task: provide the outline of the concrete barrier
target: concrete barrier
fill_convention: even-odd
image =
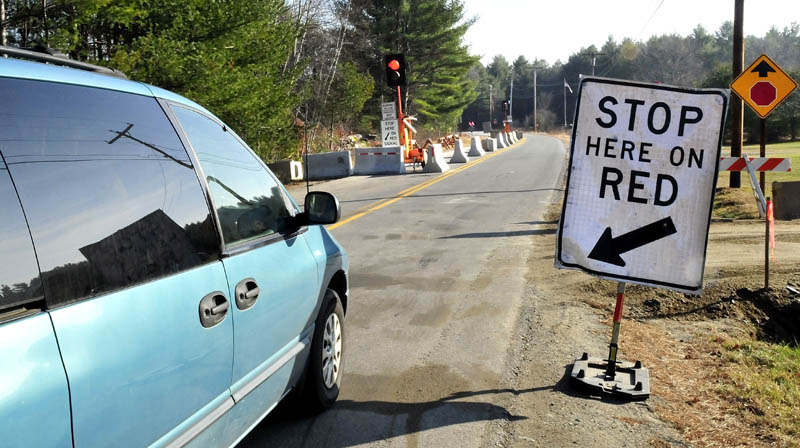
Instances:
[[[516,135],[519,141],[520,140],[523,138],[523,132],[519,130],[518,130],[514,132],[516,132]]]
[[[518,142],[517,141],[515,135],[512,130],[512,132],[507,133],[506,135],[510,144],[514,144]]]
[[[405,174],[406,170],[405,167],[403,149],[400,145],[390,147],[381,147],[359,148],[355,148],[355,165],[353,170],[353,174],[358,175],[388,174]]]
[[[430,144],[427,149],[428,155],[428,161],[423,170],[424,173],[442,173],[448,171],[449,167],[444,158],[441,145],[439,144]]]
[[[497,145],[498,149],[503,149],[507,147],[509,145],[507,145],[503,136],[503,133],[499,133],[497,137]]]
[[[480,157],[486,155],[482,147],[480,137],[474,136],[471,140],[471,147],[468,156],[473,157]]]
[[[450,163],[465,163],[469,161],[466,155],[461,138],[456,138],[454,146],[454,151],[453,155],[450,160]]]
[[[347,177],[353,175],[353,164],[348,151],[333,152],[313,154],[309,154],[305,168],[306,174],[310,180],[321,180]]]
[[[497,139],[493,138],[487,138],[482,140],[483,147],[486,152],[492,152],[496,151],[497,147]]]
[[[283,184],[288,184],[293,181],[299,181],[304,179],[303,174],[303,169],[302,165],[299,161],[287,160],[283,160],[267,164],[269,168]]]
[[[507,147],[511,146],[512,144],[512,143],[508,134],[509,133],[504,132],[501,134],[503,139],[506,146]]]
[[[772,182],[772,190],[774,206],[774,213],[775,219],[782,220],[790,220],[800,218],[800,181],[794,181],[790,182]]]

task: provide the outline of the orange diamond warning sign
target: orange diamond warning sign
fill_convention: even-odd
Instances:
[[[766,55],[761,55],[730,84],[731,89],[762,118],[766,118],[768,114],[797,88],[797,83]]]

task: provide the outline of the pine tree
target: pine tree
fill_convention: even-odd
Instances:
[[[372,74],[378,87],[372,102],[372,107],[376,107],[381,95],[387,98],[394,98],[395,92],[385,87],[383,60],[383,54],[402,53],[406,54],[408,87],[403,97],[406,113],[418,115],[422,125],[431,128],[452,128],[465,108],[477,98],[476,83],[468,76],[471,67],[478,63],[478,58],[470,55],[468,49],[463,42],[464,35],[473,21],[465,19],[463,2],[456,0],[353,0],[354,12],[352,22],[363,41],[351,48],[353,59],[364,64],[364,68]]]
[[[223,2],[200,0],[52,0],[46,2],[26,0],[9,0],[8,38],[11,44],[23,46],[39,45],[58,49],[77,59],[111,66],[125,72],[131,78],[184,94],[211,110],[235,130],[265,159],[274,159],[294,153],[297,135],[293,110],[304,100],[297,93],[297,79],[302,66],[288,71],[283,69],[298,30],[287,16],[284,0],[228,0]]]

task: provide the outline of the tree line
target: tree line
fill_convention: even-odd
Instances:
[[[75,59],[118,68],[131,78],[184,94],[211,110],[240,134],[267,161],[297,156],[301,150],[323,151],[345,147],[347,136],[358,131],[367,134],[379,127],[380,103],[396,98],[396,92],[386,87],[382,54],[403,52],[407,56],[409,86],[403,93],[404,110],[417,117],[423,129],[453,128],[465,107],[477,98],[474,81],[467,74],[479,59],[469,54],[462,37],[472,22],[464,17],[464,4],[457,0],[0,0],[0,33],[4,44],[27,48],[54,49]]]
[[[512,62],[498,55],[487,65],[476,65],[470,72],[470,77],[478,84],[478,99],[465,110],[461,123],[461,129],[466,130],[470,121],[477,123],[488,121],[493,118],[501,122],[503,113],[502,102],[511,98],[511,79],[514,78],[512,112],[514,125],[530,128],[534,127],[534,77],[536,77],[536,121],[540,130],[548,131],[563,128],[565,107],[567,122],[572,122],[580,77],[594,74],[599,76],[692,87],[727,88],[732,80],[733,22],[725,22],[713,34],[698,25],[689,36],[669,35],[654,36],[641,43],[628,38],[617,43],[611,36],[599,49],[595,46],[584,47],[570,56],[566,62],[557,61],[551,64],[539,59],[529,61],[522,55]],[[749,64],[762,54],[766,54],[796,80],[800,82],[800,25],[794,24],[781,30],[773,28],[762,37],[748,36],[745,40],[745,65]],[[795,92],[770,115],[767,129],[770,142],[785,139],[797,140],[800,130],[800,94]],[[759,117],[745,106],[745,139],[749,142],[757,142],[759,138]],[[726,134],[730,139],[730,118],[727,122]],[[563,86],[566,82],[573,92]]]
[[[353,144],[353,134],[370,135],[380,130],[380,104],[398,99],[396,90],[387,88],[382,56],[389,53],[405,53],[409,85],[401,93],[403,111],[416,117],[422,135],[466,130],[470,121],[479,124],[492,118],[502,121],[502,101],[509,99],[512,76],[514,126],[533,128],[534,77],[536,81],[537,124],[541,131],[563,127],[565,80],[575,93],[566,92],[566,118],[571,122],[579,78],[592,73],[592,54],[596,54],[595,74],[601,76],[698,87],[726,87],[731,80],[732,24],[725,23],[713,34],[698,26],[690,36],[663,35],[641,42],[625,39],[619,43],[610,38],[602,47],[583,47],[564,62],[529,61],[521,56],[512,62],[496,55],[486,67],[469,50],[463,37],[476,18],[466,17],[463,0],[0,0],[0,34],[4,44],[64,53],[71,58],[120,69],[133,79],[181,93],[206,107],[235,129],[265,161],[295,157],[304,151],[319,152],[346,148]],[[793,25],[782,30],[773,29],[762,37],[749,36],[746,41],[746,62],[765,52],[796,78],[800,78],[800,26]],[[797,137],[800,99],[795,93],[774,112],[768,127],[771,140]],[[745,133],[751,141],[758,138],[756,115],[746,112]]]

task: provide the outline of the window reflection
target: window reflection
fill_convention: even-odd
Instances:
[[[0,227],[0,281],[0,312],[25,305],[40,300],[43,295],[41,282],[33,248],[28,230],[18,198],[12,184],[5,164],[0,159]]]
[[[173,107],[175,112],[196,153],[204,172],[216,209],[224,240],[228,244],[240,242],[276,233],[285,233],[292,230],[293,205],[287,203],[279,185],[258,160],[225,128],[211,119],[199,113],[180,107]]]
[[[106,90],[26,80],[0,79],[0,100],[4,106],[0,116],[0,146],[19,192],[37,250],[48,305],[57,305],[171,274],[216,259],[218,248],[214,227],[197,178],[187,154],[170,123],[154,98]]]

